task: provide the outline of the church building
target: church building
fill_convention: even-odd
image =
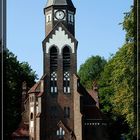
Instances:
[[[45,23],[45,38],[42,43],[43,55],[43,75],[39,81],[27,92],[27,86],[25,81],[23,84],[22,91],[22,119],[21,123],[18,128],[12,135],[13,140],[108,140],[105,132],[106,124],[104,120],[104,117],[99,108],[98,95],[98,87],[95,81],[93,84],[93,90],[88,92],[80,83],[80,79],[77,75],[77,52],[78,42],[75,37],[75,17],[76,9],[73,4],[71,0],[48,0],[46,6],[44,7]]]

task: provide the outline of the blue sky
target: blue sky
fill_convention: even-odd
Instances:
[[[99,55],[107,59],[110,57],[110,54],[114,54],[125,42],[125,33],[122,29],[121,25],[119,25],[123,20],[124,14],[122,13],[129,11],[130,7],[133,3],[133,0],[72,0],[77,10],[76,13],[76,25],[75,30],[76,34],[76,38],[79,42],[78,47],[78,53],[77,57],[78,63],[78,69],[81,64],[85,62],[86,59],[93,55]],[[44,5],[46,4],[47,0],[9,0],[7,3],[7,45],[8,49],[14,53],[17,57],[19,61],[25,61],[29,63],[34,71],[37,73],[39,78],[43,75],[43,61],[42,42],[45,36],[45,20],[43,12]]]

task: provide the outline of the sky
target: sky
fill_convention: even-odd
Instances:
[[[133,0],[72,0],[76,8],[76,16],[75,31],[76,35],[75,36],[78,41],[77,63],[78,69],[82,63],[84,63],[86,59],[93,55],[99,55],[107,60],[111,54],[115,54],[115,53],[125,42],[125,32],[119,24],[123,21],[124,13],[129,11],[132,4],[133,6]],[[39,79],[43,74],[43,59],[42,42],[45,37],[45,17],[43,11],[43,9],[47,1],[48,0],[8,0],[7,3],[7,48],[15,54],[20,62],[28,62],[32,69],[35,71]]]

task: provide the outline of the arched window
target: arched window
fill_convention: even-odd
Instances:
[[[33,117],[33,113],[30,114],[30,118],[32,121]]]
[[[65,46],[63,49],[63,89],[65,94],[70,93],[70,51],[69,47]]]
[[[50,50],[50,88],[51,94],[56,94],[57,92],[57,61],[58,57],[57,59],[57,53],[58,55],[56,47],[53,46]]]
[[[50,53],[50,64],[51,70],[55,70],[56,72],[57,68],[57,49],[54,45],[52,48],[51,46]]]

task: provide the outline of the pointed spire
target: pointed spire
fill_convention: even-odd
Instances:
[[[52,6],[55,6],[53,5],[58,6],[66,6],[64,5],[69,6],[75,8],[71,0],[48,0],[46,5],[45,8]]]

